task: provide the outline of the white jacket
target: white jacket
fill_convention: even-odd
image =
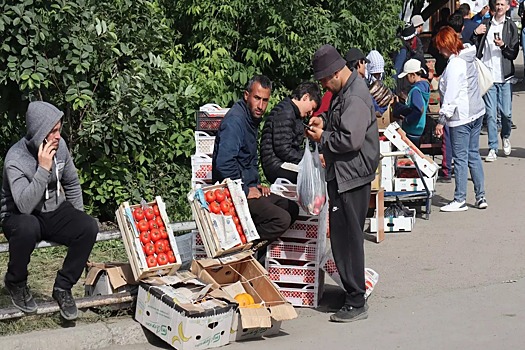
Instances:
[[[449,127],[455,127],[469,123],[477,119],[485,114],[485,105],[480,92],[478,82],[478,71],[475,63],[476,53],[476,46],[468,46],[461,51],[458,55],[452,55],[449,59],[447,66],[440,79],[439,84],[439,88],[441,97],[440,120],[445,118]]]

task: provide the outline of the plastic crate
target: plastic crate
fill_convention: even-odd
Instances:
[[[216,132],[219,128],[223,118],[229,110],[229,108],[221,108],[220,106],[212,104],[208,104],[201,107],[200,106],[200,110],[196,112],[196,130],[201,131]]]
[[[199,155],[212,155],[213,153],[214,146],[215,140],[215,136],[211,136],[208,134],[204,132],[200,131],[195,131],[195,136],[196,154]]]
[[[312,217],[306,220],[298,220],[293,223],[290,227],[281,237],[286,238],[313,239],[317,239],[319,232],[319,222],[317,218]]]
[[[205,155],[195,155],[191,157],[192,173],[192,180],[212,180],[212,158]]]
[[[305,243],[293,242],[287,242],[278,240],[269,245],[267,252],[267,258],[280,259],[296,260],[303,261],[308,261],[308,262],[317,260],[317,253],[316,255],[317,248],[316,241],[312,240]]]
[[[318,284],[318,265],[314,262],[309,262],[302,265],[281,265],[278,261],[271,259],[266,259],[266,267],[270,280],[277,282],[279,282],[309,284]]]
[[[294,306],[301,307],[317,307],[320,299],[322,295],[318,286],[314,284],[309,284],[304,286],[300,288],[294,288],[287,286],[282,286],[278,283],[274,283],[281,294],[286,300]]]

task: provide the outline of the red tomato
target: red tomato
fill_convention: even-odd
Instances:
[[[148,231],[143,231],[142,233],[141,231],[139,238],[141,242],[145,245],[151,242],[150,232]]]
[[[176,258],[173,251],[168,251],[167,255],[169,263],[174,263],[176,262]]]
[[[157,261],[158,265],[166,265],[169,261],[167,255],[165,253],[161,253],[157,255]]]
[[[159,227],[159,226],[156,221],[157,220],[150,220],[152,221],[148,221],[149,230],[158,229]]]
[[[155,220],[159,228],[162,227],[164,227],[164,223],[163,222],[162,217],[158,216],[157,215]]]
[[[241,225],[240,224],[236,224],[236,228],[238,233],[239,233],[240,236],[241,234],[244,235],[244,233]]]
[[[150,242],[146,244],[145,243],[144,249],[147,256],[154,255],[156,253],[156,249],[154,244]]]
[[[145,211],[144,213],[145,217],[148,221],[152,220],[155,216],[153,209],[154,208],[148,207]]]
[[[214,191],[210,191],[212,190],[205,192],[205,198],[207,202],[211,204],[213,202],[214,202],[216,198],[215,197]]]
[[[158,255],[161,253],[165,253],[167,250],[165,244],[163,240],[159,240],[155,242],[155,244],[154,249],[156,254]]]
[[[162,238],[161,235],[160,231],[158,229],[154,229],[150,231],[150,236],[152,241],[155,242],[159,241]]]
[[[157,258],[153,255],[149,255],[146,260],[148,267],[153,267],[157,266]]]
[[[220,214],[221,210],[220,204],[214,201],[210,203],[209,206],[210,211],[215,214]]]
[[[167,251],[171,250],[171,246],[169,240],[167,239],[162,239],[162,241],[163,241],[166,248],[166,252]]]
[[[241,223],[240,222],[240,221],[238,217],[237,216],[233,216],[233,221],[236,225]]]
[[[230,209],[231,207],[229,203],[225,201],[224,201],[220,203],[220,208],[223,214],[228,215],[230,215]]]
[[[159,227],[160,234],[161,232],[161,237],[162,239],[166,239],[168,238],[168,234],[166,229],[165,227],[161,227],[160,229]]]
[[[233,208],[233,204],[230,204],[230,208],[229,215],[233,216],[231,217],[236,217],[237,215],[237,214],[234,207]]]
[[[241,240],[242,244],[246,244],[247,242],[246,238],[244,234],[241,234],[239,235]]]
[[[154,205],[153,207],[153,211],[155,216],[160,216],[160,211],[158,205]]]
[[[226,197],[222,189],[216,189],[214,192],[216,200],[216,201],[220,203],[224,201]]]
[[[138,228],[140,232],[144,232],[149,230],[149,226],[147,221],[143,220],[141,220],[137,225]]]
[[[227,198],[230,198],[231,197],[230,192],[228,188],[225,188],[224,191],[224,193]]]
[[[133,215],[136,221],[138,222],[144,219],[144,213],[142,209],[141,208],[137,208],[133,211]]]

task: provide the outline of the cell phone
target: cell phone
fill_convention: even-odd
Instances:
[[[499,40],[500,38],[500,33],[498,32],[494,32],[494,40]]]
[[[302,122],[305,128],[309,130],[312,130],[311,126],[307,124],[309,123],[306,122],[304,121]]]
[[[48,143],[47,138],[44,138],[43,143],[44,146]]]

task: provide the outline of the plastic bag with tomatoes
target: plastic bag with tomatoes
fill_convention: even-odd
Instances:
[[[311,215],[319,215],[325,205],[326,199],[326,186],[324,174],[324,170],[321,165],[318,149],[315,143],[313,145],[313,153],[310,149],[310,143],[307,138],[305,141],[305,149],[303,157],[298,166],[299,168],[297,182],[297,193],[299,205],[301,206],[304,211]]]

